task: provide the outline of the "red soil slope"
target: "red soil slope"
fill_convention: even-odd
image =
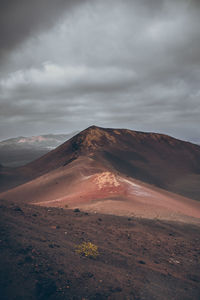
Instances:
[[[94,159],[96,163],[112,172],[119,172],[124,175],[131,177],[167,190],[193,199],[200,200],[200,146],[178,140],[162,134],[138,132],[124,129],[108,129],[92,126],[72,138],[54,150],[37,160],[21,168],[4,170],[0,170],[0,187],[1,191],[5,190],[38,177],[58,168],[63,168],[80,157],[89,157]]]
[[[115,173],[108,170],[103,166],[97,163],[93,158],[80,157],[66,166],[52,171],[29,182],[4,193],[0,194],[0,198],[14,201],[30,203],[44,206],[70,208],[74,208],[78,207],[84,210],[89,211],[119,215],[137,216],[141,217],[183,221],[188,222],[200,222],[200,203],[191,199],[185,198],[172,193],[168,193],[163,190],[116,172]]]

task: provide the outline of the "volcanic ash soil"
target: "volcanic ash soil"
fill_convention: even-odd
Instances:
[[[77,210],[67,210],[60,208],[51,208],[12,203],[1,200],[0,205],[0,295],[1,300],[21,300],[93,299],[152,299],[167,300],[171,299],[184,300],[200,300],[200,269],[199,265],[200,247],[199,227],[194,225],[156,220],[150,220],[89,213]],[[82,256],[75,251],[76,245],[89,241],[98,246],[99,255],[96,259]]]

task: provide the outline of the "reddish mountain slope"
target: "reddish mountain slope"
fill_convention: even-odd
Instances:
[[[77,159],[66,165],[49,172],[25,184],[19,186],[4,193],[0,194],[0,198],[20,203],[22,202],[36,204],[42,206],[54,207],[73,208],[79,207],[83,210],[110,214],[142,217],[149,218],[154,218],[179,221],[200,223],[200,202],[199,202],[170,193],[149,184],[147,184],[117,172],[112,172],[92,157],[80,156]]]
[[[7,171],[2,175],[1,191],[18,184],[26,182],[39,176],[47,173],[60,167],[64,167],[68,165],[73,161],[80,157],[89,157],[102,166],[112,172],[116,171],[145,182],[178,194],[198,200],[200,200],[200,165],[200,146],[192,144],[188,142],[181,141],[163,134],[149,133],[138,132],[124,129],[108,129],[92,126],[78,134],[60,146],[37,160],[21,168]],[[15,183],[15,175],[18,183]]]

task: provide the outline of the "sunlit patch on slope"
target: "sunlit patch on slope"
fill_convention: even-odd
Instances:
[[[106,187],[119,187],[120,185],[120,183],[116,175],[110,172],[102,172],[104,173],[97,174],[93,180],[93,181],[97,186],[98,189],[101,190]]]

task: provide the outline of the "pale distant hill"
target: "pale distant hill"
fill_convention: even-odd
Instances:
[[[36,136],[28,137],[24,137],[22,136],[1,141],[0,144],[0,164],[4,166],[11,167],[16,167],[24,165],[40,157],[61,144],[70,138],[78,132],[74,132],[67,134],[52,134]]]

